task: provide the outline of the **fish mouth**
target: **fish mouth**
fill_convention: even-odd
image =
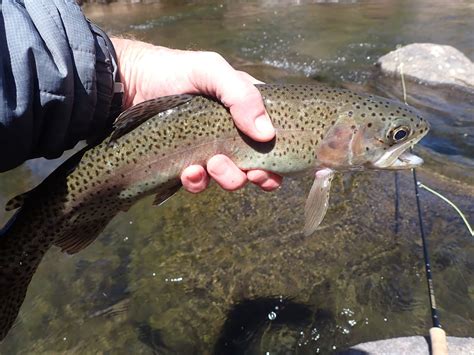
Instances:
[[[393,170],[410,169],[418,167],[423,164],[423,159],[407,151],[409,148],[414,146],[425,135],[409,140],[399,145],[395,146],[391,148],[382,155],[377,161],[373,163],[373,167],[377,169],[391,169]]]

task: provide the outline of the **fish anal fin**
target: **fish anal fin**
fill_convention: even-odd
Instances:
[[[111,218],[105,218],[101,219],[96,219],[89,221],[86,223],[79,223],[70,226],[65,234],[54,242],[54,245],[60,248],[62,252],[69,254],[74,254],[85,248],[93,242],[103,230],[109,222]]]
[[[303,231],[306,237],[307,236],[311,235],[318,227],[322,221],[326,213],[328,208],[331,183],[334,176],[334,171],[330,169],[326,168],[316,172],[314,181],[305,204],[305,223]]]
[[[17,209],[23,206],[24,203],[30,192],[30,191],[23,193],[14,197],[7,202],[5,206],[5,211],[12,211]]]
[[[131,131],[159,113],[176,107],[186,103],[194,97],[193,95],[184,94],[182,95],[174,95],[156,98],[142,102],[128,109],[118,116],[114,124],[114,130],[110,137],[109,145],[116,140]]]

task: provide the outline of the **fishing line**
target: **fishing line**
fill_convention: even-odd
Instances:
[[[422,242],[423,255],[425,267],[425,271],[428,288],[429,299],[431,311],[431,315],[433,327],[441,328],[438,312],[436,306],[436,301],[435,297],[432,273],[428,249],[428,245],[424,229],[423,219],[421,209],[421,205],[419,195],[419,183],[417,179],[416,169],[411,169],[413,176],[416,200],[417,209],[419,226],[420,230],[420,235]],[[400,71],[403,93],[404,104],[408,105],[407,100],[407,94],[403,70],[403,62],[400,65]],[[412,152],[412,148],[409,150]]]
[[[459,208],[450,200],[449,199],[433,189],[429,187],[418,181],[417,182],[418,186],[428,191],[441,199],[447,203],[452,207],[456,210],[455,211],[459,214],[471,235],[472,236],[474,237],[474,232],[473,228],[470,224],[465,216]]]
[[[413,176],[416,200],[417,209],[420,232],[420,236],[422,241],[422,245],[425,268],[425,271],[428,288],[429,299],[431,311],[431,315],[433,326],[437,328],[441,328],[438,312],[436,306],[436,302],[435,298],[432,274],[431,267],[428,250],[428,245],[424,229],[423,219],[421,209],[421,205],[419,195],[419,183],[417,179],[416,169],[411,169]],[[407,100],[407,96],[403,70],[403,63],[399,65],[400,71],[403,93],[404,104],[408,105]],[[412,153],[412,148],[410,150]]]
[[[394,172],[395,192],[395,216],[394,214],[395,222],[395,234],[398,235],[400,227],[400,218],[399,189],[399,175],[397,171]]]

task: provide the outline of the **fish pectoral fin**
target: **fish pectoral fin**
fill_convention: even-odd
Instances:
[[[165,202],[170,198],[176,193],[177,193],[182,186],[181,182],[180,181],[173,185],[161,190],[155,196],[153,203],[153,205],[159,206]]]
[[[314,181],[305,204],[305,223],[303,231],[305,236],[309,236],[315,231],[322,221],[327,211],[328,207],[331,184],[334,174],[333,170],[326,168],[316,172]]]
[[[156,98],[142,102],[128,109],[118,116],[114,123],[114,130],[110,137],[109,144],[110,144],[148,120],[161,112],[171,109],[186,103],[194,97],[193,95],[184,94],[182,95],[174,95]]]
[[[69,254],[74,254],[85,248],[93,242],[107,225],[113,216],[109,218],[105,218],[90,220],[85,223],[79,223],[71,225],[64,235],[57,239],[54,243],[54,245],[60,248],[62,252]]]

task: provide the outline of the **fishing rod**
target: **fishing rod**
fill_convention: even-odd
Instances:
[[[441,326],[436,303],[431,267],[428,250],[428,245],[424,229],[419,195],[418,182],[416,173],[416,169],[412,169],[417,207],[420,232],[422,243],[425,271],[428,289],[431,313],[432,323],[433,327],[429,330],[431,342],[431,353],[434,355],[448,355],[446,334]]]

